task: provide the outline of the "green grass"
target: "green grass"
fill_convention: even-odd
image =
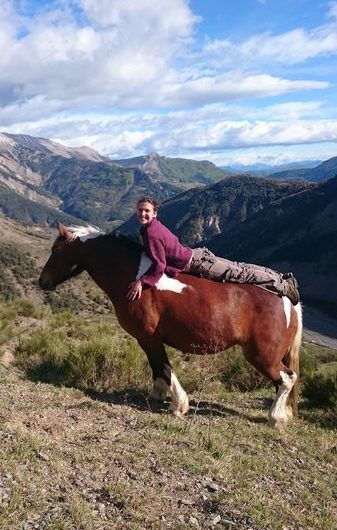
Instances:
[[[21,339],[15,351],[17,366],[33,380],[80,388],[97,392],[116,391],[127,389],[143,391],[151,386],[151,375],[145,354],[134,340],[123,332],[113,315],[82,319],[69,311],[52,313],[48,306],[37,306],[25,299],[0,306],[4,339],[9,338],[14,331],[10,321],[19,315],[38,319],[45,318],[45,324]],[[171,348],[167,348],[169,357],[176,373],[186,391],[203,394],[210,393],[220,396],[225,392],[232,391],[250,392],[261,388],[268,388],[271,394],[270,384],[244,360],[240,347],[234,347],[226,352],[210,356],[201,356],[190,354],[183,355]],[[337,352],[310,344],[303,346],[301,353],[301,381],[303,389],[303,395],[309,406],[316,406],[334,408],[337,401],[333,383],[336,373]]]
[[[149,372],[145,355],[135,342],[129,338],[117,333],[116,323],[112,318],[89,323],[67,312],[52,316],[48,326],[35,332],[21,341],[16,350],[16,356],[17,366],[21,369],[32,379],[61,385],[70,386],[97,391],[103,391],[128,387],[143,388],[149,384]]]
[[[194,518],[201,528],[212,527],[211,522],[218,515],[221,519],[220,528],[243,528],[281,530],[285,527],[330,530],[334,527],[336,446],[335,433],[302,420],[283,431],[272,431],[262,419],[266,411],[257,405],[259,392],[251,393],[247,402],[240,393],[230,393],[222,404],[225,413],[218,415],[216,408],[206,416],[197,412],[182,421],[166,414],[151,414],[149,410],[139,410],[130,403],[128,407],[102,402],[93,402],[72,390],[46,385],[37,386],[24,380],[14,385],[8,381],[0,389],[1,398],[11,392],[12,400],[5,399],[0,422],[0,476],[4,478],[10,501],[8,505],[1,508],[3,529],[14,530],[24,523],[43,525],[47,528],[126,529],[192,528]]]
[[[190,395],[191,409],[187,417],[180,421],[168,414],[168,401],[152,412],[145,398],[152,384],[145,355],[133,339],[124,333],[113,315],[102,315],[83,319],[69,311],[53,313],[49,307],[18,300],[0,305],[0,313],[4,342],[13,333],[21,335],[15,350],[16,364],[26,377],[19,378],[0,367],[0,452],[0,529],[17,530],[25,523],[27,528],[103,530],[118,529],[134,530],[175,528],[184,529],[210,527],[264,530],[304,529],[309,530],[332,530],[336,511],[336,411],[334,407],[336,386],[328,387],[325,370],[335,366],[336,352],[305,344],[302,350],[303,365],[302,390],[299,418],[282,431],[273,431],[267,424],[267,412],[275,392],[243,361],[239,348],[212,356],[183,355],[168,347],[168,354],[179,379]],[[306,385],[312,385],[309,397],[305,395]],[[318,404],[315,395],[326,396]],[[27,322],[34,326],[27,332]]]

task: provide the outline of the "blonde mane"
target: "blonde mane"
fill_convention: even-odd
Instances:
[[[104,232],[97,227],[91,225],[83,226],[72,225],[72,226],[67,227],[67,229],[71,234],[71,238],[73,239],[78,238],[83,242],[87,241],[86,240],[95,238],[105,234]]]

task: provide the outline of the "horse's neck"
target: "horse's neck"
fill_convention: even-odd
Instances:
[[[113,302],[121,297],[125,297],[128,285],[136,278],[140,257],[140,252],[133,248],[128,249],[126,245],[114,241],[104,240],[91,240],[91,244],[88,244],[88,248],[85,259],[87,271],[91,277],[97,284],[110,298]]]

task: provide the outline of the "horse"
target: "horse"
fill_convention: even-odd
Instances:
[[[152,371],[153,387],[148,397],[155,400],[164,400],[168,392],[172,395],[170,409],[177,417],[186,414],[189,408],[188,397],[172,368],[165,349],[165,344],[184,352],[204,354],[221,352],[234,345],[240,345],[247,361],[276,385],[276,395],[269,413],[269,424],[274,427],[284,426],[297,412],[299,364],[299,352],[302,334],[302,312],[300,303],[293,306],[288,298],[280,297],[257,286],[249,284],[222,283],[182,273],[173,279],[163,275],[155,287],[144,288],[140,299],[132,301],[127,299],[128,285],[152,264],[140,244],[116,233],[105,234],[93,227],[68,227],[58,223],[59,233],[52,247],[51,254],[39,277],[39,285],[44,290],[53,290],[60,284],[85,270],[109,297],[114,307],[118,321],[124,330],[136,339],[147,356]]]

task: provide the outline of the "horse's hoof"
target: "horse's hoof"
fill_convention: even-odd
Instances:
[[[168,387],[165,381],[161,378],[157,378],[154,382],[153,388],[152,389],[148,396],[148,400],[164,401],[167,395]]]
[[[186,397],[186,399],[180,403],[171,403],[169,409],[174,415],[178,417],[182,417],[189,412],[189,404],[188,397]]]
[[[178,410],[174,410],[172,409],[171,411],[173,415],[177,418],[182,419],[184,418],[184,415]]]
[[[288,422],[288,418],[287,416],[280,418],[274,418],[271,416],[269,416],[268,421],[269,426],[275,429],[280,429],[286,426],[287,422]]]
[[[162,402],[165,400],[166,396],[166,392],[164,391],[161,392],[157,389],[155,388],[148,394],[147,399],[149,401],[157,401]]]

